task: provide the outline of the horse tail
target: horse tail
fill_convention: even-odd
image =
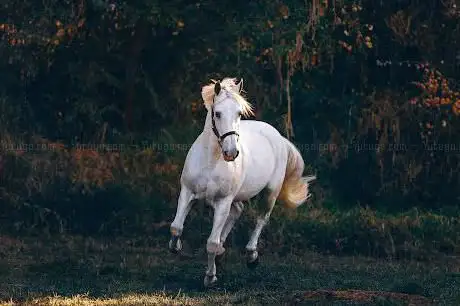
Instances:
[[[297,208],[309,199],[311,195],[309,192],[309,183],[316,180],[316,176],[302,176],[304,169],[304,161],[300,153],[292,143],[286,139],[286,143],[288,148],[288,157],[285,176],[279,197],[279,199],[283,202],[285,207],[292,209]]]

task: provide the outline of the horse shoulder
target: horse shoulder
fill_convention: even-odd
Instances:
[[[187,153],[182,171],[181,180],[190,178],[192,179],[201,173],[204,166],[203,159],[205,155],[205,151],[206,149],[204,145],[204,137],[201,133],[194,142]]]

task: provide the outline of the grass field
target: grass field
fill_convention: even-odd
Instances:
[[[362,257],[336,257],[307,252],[302,256],[289,254],[282,256],[265,251],[261,256],[261,263],[255,271],[247,269],[244,256],[237,250],[229,248],[220,271],[219,285],[211,290],[203,290],[202,285],[206,256],[201,249],[187,255],[173,256],[166,251],[164,241],[160,243],[153,240],[131,239],[108,240],[76,237],[63,237],[51,239],[26,238],[16,239],[3,236],[0,240],[0,305],[226,305],[309,305],[313,304],[332,305],[460,305],[460,262],[454,258],[445,258],[426,263],[411,261],[396,261],[380,260]]]

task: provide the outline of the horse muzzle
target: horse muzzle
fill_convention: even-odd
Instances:
[[[225,161],[229,162],[233,161],[237,158],[239,154],[239,150],[237,149],[233,149],[235,150],[223,150],[223,157]]]

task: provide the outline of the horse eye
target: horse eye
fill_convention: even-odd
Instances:
[[[219,112],[215,112],[215,114],[216,118],[220,118],[221,117],[221,113]]]

